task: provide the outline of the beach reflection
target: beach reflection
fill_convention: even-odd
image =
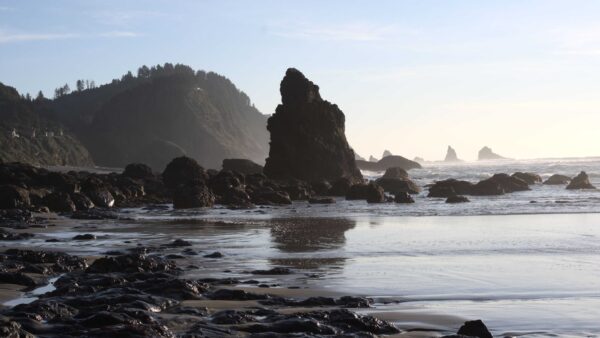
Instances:
[[[285,257],[270,258],[271,264],[288,266],[299,269],[316,269],[324,267],[331,268],[340,268],[347,259],[340,254],[346,242],[345,232],[354,228],[356,224],[355,220],[343,219],[333,219],[295,218],[293,219],[277,219],[272,221],[270,232],[274,248],[279,250]]]

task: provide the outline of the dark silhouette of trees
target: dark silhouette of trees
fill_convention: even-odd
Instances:
[[[44,101],[45,99],[45,98],[42,91],[40,90],[37,95],[35,101],[40,102]]]
[[[70,93],[70,88],[68,84],[66,84],[63,86],[55,89],[55,93],[54,97],[57,98],[61,97]]]
[[[77,80],[76,83],[76,87],[77,91],[81,92],[82,91],[85,89],[85,85],[84,80]]]

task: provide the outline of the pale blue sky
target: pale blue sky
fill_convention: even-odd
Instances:
[[[452,145],[463,159],[474,159],[478,149],[486,144],[503,155],[519,158],[599,155],[600,95],[600,1],[524,1],[255,1],[111,1],[46,1],[0,0],[0,81],[32,94],[41,89],[48,95],[60,84],[82,78],[104,83],[140,66],[167,62],[187,64],[197,69],[211,70],[227,76],[246,93],[263,113],[270,114],[279,102],[279,83],[287,67],[296,67],[321,87],[322,96],[338,105],[346,114],[348,140],[359,154],[380,156],[384,149],[410,157],[419,156],[434,160],[443,158],[447,145]]]

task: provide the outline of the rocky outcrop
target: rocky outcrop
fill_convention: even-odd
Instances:
[[[382,153],[382,158],[384,158],[388,156],[392,156],[393,154],[388,150],[384,150],[383,155]]]
[[[550,176],[547,180],[542,183],[545,185],[568,185],[571,180],[571,178],[567,176],[558,174],[553,174],[555,175]]]
[[[355,152],[355,160],[365,160],[365,158],[364,158]]]
[[[222,170],[232,171],[237,172],[243,174],[261,174],[263,171],[263,166],[255,163],[247,159],[223,159]]]
[[[414,199],[413,198],[409,193],[405,192],[401,192],[394,195],[394,202],[402,204],[408,204],[415,203]]]
[[[457,332],[457,335],[463,337],[468,337],[489,338],[493,338],[492,334],[489,331],[485,325],[481,320],[475,320],[473,321],[467,321],[461,326]]]
[[[345,199],[352,200],[365,200],[369,203],[381,203],[385,202],[385,198],[384,189],[374,182],[367,183],[369,184],[362,183],[353,185],[348,192]]]
[[[496,174],[489,178],[481,181],[474,185],[471,192],[471,195],[487,196],[490,195],[501,195],[518,191],[523,191],[530,190],[527,182],[507,174]]]
[[[452,204],[470,202],[470,201],[467,197],[460,195],[453,195],[455,196],[450,196],[446,199],[446,203]]]
[[[342,177],[346,177],[357,182],[361,180],[362,176],[355,162],[355,156],[346,139],[345,132],[345,116],[338,106],[320,98],[319,87],[309,80],[298,70],[290,68],[281,83],[280,90],[283,102],[276,108],[276,112],[268,120],[267,128],[271,136],[269,156],[266,161],[264,172],[268,177],[280,179],[293,178],[311,182],[322,180],[334,181]]]
[[[419,186],[411,180],[407,178],[383,178],[383,177],[376,180],[376,183],[383,188],[385,192],[388,192],[392,194],[397,194],[403,192],[411,194],[418,194],[421,190]]]
[[[387,178],[402,179],[407,178],[409,177],[407,171],[402,168],[398,167],[392,167],[387,169],[382,177],[383,178]]]
[[[542,183],[542,179],[540,175],[534,173],[526,172],[517,172],[512,175],[512,177],[518,178],[526,182],[530,185],[536,184],[538,183]]]
[[[470,195],[472,191],[474,184],[470,182],[453,179],[446,179],[448,180],[439,181],[435,182],[432,186],[429,187],[429,192],[428,197],[448,198],[449,197],[459,195]]]
[[[448,147],[445,159],[443,160],[446,162],[456,162],[460,161],[457,156],[457,154],[455,150],[450,146],[448,146]]]
[[[193,159],[188,157],[183,156],[174,159],[168,164],[162,174],[163,180],[166,187],[170,189],[175,189],[180,186],[190,184],[188,183],[198,181],[203,182],[209,178],[205,170]]]
[[[378,159],[371,155],[372,156],[370,156],[368,161],[371,162],[378,162]]]
[[[571,190],[590,189],[596,189],[596,187],[592,185],[586,172],[582,171],[577,176],[572,179],[570,183],[567,187],[567,189]]]
[[[478,160],[495,160],[506,159],[506,158],[497,154],[493,152],[491,148],[490,148],[486,146],[479,151],[478,156]]]
[[[416,169],[421,168],[421,165],[418,163],[407,159],[401,156],[396,155],[392,155],[384,158],[376,162],[356,161],[358,168],[362,170],[377,171],[384,171],[390,168],[395,167],[399,167],[405,170]]]

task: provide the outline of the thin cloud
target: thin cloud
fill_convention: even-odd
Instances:
[[[138,33],[129,31],[110,31],[112,32],[107,32],[99,34],[99,36],[104,37],[127,38],[132,38],[141,36]]]
[[[0,12],[5,11],[10,11],[14,10],[14,8],[6,6],[0,6]]]
[[[22,42],[37,41],[42,41],[57,40],[77,38],[82,35],[71,33],[54,34],[38,33],[12,33],[0,32],[0,43]]]
[[[269,30],[273,35],[286,38],[309,40],[332,41],[356,41],[360,42],[377,41],[387,40],[397,34],[398,30],[393,26],[389,25],[378,25],[363,23],[331,24],[318,24],[298,23],[300,24],[275,25],[271,26]]]
[[[159,12],[155,11],[137,10],[126,11],[106,10],[101,11],[89,13],[96,21],[102,24],[114,26],[122,26],[130,24],[134,22],[143,20],[154,19],[158,17],[164,17],[166,14]]]
[[[48,41],[72,39],[96,38],[100,37],[105,38],[133,38],[141,35],[137,33],[128,31],[115,31],[92,34],[64,33],[24,33],[6,32],[0,31],[0,44],[24,42]]]

